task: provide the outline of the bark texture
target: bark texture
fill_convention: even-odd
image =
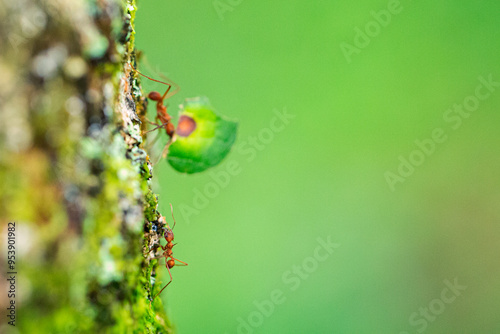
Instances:
[[[162,287],[154,284],[154,274],[157,261],[150,260],[157,246],[163,223],[157,210],[157,197],[151,190],[152,167],[142,146],[141,127],[146,105],[137,76],[132,69],[135,64],[134,32],[135,0],[0,0],[0,217],[2,225],[2,245],[6,245],[7,222],[16,222],[16,327],[1,322],[0,333],[168,333],[172,331],[159,297],[150,303],[151,295]],[[6,310],[9,300],[1,296],[0,309]],[[1,278],[0,291],[7,291],[6,278]],[[6,268],[6,256],[1,256],[0,263]],[[0,251],[5,255],[6,246]]]

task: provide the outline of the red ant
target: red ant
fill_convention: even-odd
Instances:
[[[164,84],[168,86],[164,94],[162,96],[158,91],[153,91],[148,94],[148,98],[156,102],[156,110],[157,112],[155,120],[160,122],[160,124],[154,122],[148,121],[151,125],[156,125],[156,127],[146,132],[147,133],[154,131],[160,128],[164,128],[169,137],[169,141],[166,145],[162,155],[164,157],[175,133],[175,126],[171,122],[171,116],[167,112],[167,106],[164,105],[164,100],[174,95],[179,91],[179,87],[176,84],[177,88],[169,95],[168,94],[173,85],[168,83],[154,79],[141,73],[133,67],[132,67],[138,74],[152,81]]]
[[[173,215],[173,208],[170,203],[172,216],[174,223],[172,229],[165,221],[165,219],[162,215],[159,220],[163,222],[164,233],[164,237],[167,242],[165,246],[160,245],[164,252],[161,257],[165,257],[166,262],[165,265],[167,269],[170,276],[170,280],[153,298],[153,300],[172,282],[173,278],[171,274],[170,269],[176,265],[175,260],[176,260],[183,264],[177,264],[179,265],[183,265],[187,266],[188,264],[178,259],[173,257],[172,247],[177,245],[173,243],[174,238],[173,229],[176,223],[175,219]]]

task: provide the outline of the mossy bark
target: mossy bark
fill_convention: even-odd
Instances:
[[[0,118],[0,217],[2,225],[2,245],[6,244],[5,233],[8,221],[16,223],[16,327],[1,322],[1,332],[42,333],[167,333],[172,331],[159,297],[151,304],[151,296],[161,288],[154,284],[154,274],[157,261],[150,258],[157,247],[162,222],[157,207],[157,197],[150,188],[152,167],[142,145],[141,129],[146,103],[133,68],[136,63],[134,36],[135,0],[0,0]],[[1,297],[0,308],[6,310],[8,299]],[[1,289],[6,292],[6,280],[2,278]],[[2,268],[6,268],[6,256],[1,257]]]

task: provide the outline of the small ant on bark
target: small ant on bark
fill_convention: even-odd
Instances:
[[[163,95],[157,91],[153,91],[148,94],[148,98],[156,102],[156,112],[157,112],[155,120],[160,122],[158,123],[150,121],[146,119],[149,123],[156,126],[156,127],[144,133],[148,133],[156,130],[161,128],[165,129],[165,130],[169,137],[169,140],[164,149],[161,156],[165,157],[169,146],[175,133],[175,126],[171,122],[171,116],[168,114],[166,105],[164,105],[164,100],[174,95],[179,91],[179,87],[175,84],[174,85],[176,86],[175,90],[169,93],[170,89],[172,88],[172,84],[167,83],[159,80],[154,79],[148,76],[143,74],[133,67],[132,67],[138,74],[152,81],[160,83],[168,86],[164,94]]]
[[[163,235],[167,243],[165,246],[159,245],[159,247],[165,252],[158,258],[164,257],[166,262],[165,265],[168,271],[170,277],[170,281],[153,297],[153,300],[172,282],[173,278],[171,274],[170,269],[176,265],[175,261],[182,263],[177,265],[185,266],[189,265],[187,263],[178,259],[173,257],[172,247],[177,245],[173,243],[174,238],[173,229],[176,223],[175,219],[173,215],[173,208],[170,203],[172,216],[174,223],[173,227],[171,229],[168,223],[166,223],[165,219],[162,215],[159,220],[162,220],[164,233]]]

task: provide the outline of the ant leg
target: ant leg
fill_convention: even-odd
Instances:
[[[168,152],[168,149],[171,143],[172,143],[172,139],[170,137],[170,139],[165,146],[165,148],[163,150],[162,154],[160,155],[155,163],[156,164],[160,161],[161,161],[162,158],[165,158]]]
[[[157,164],[161,161],[162,157],[160,154],[156,159],[153,164],[153,166]]]
[[[167,98],[166,97],[172,86],[169,83],[169,85],[165,92],[162,96],[160,101],[163,103],[163,100]],[[171,94],[170,96],[172,96]]]
[[[165,76],[161,74],[162,78],[165,78],[165,81],[170,81],[171,83],[164,82],[159,80],[157,80],[145,75],[140,72],[132,66],[132,69],[138,73],[140,75],[152,81],[164,84],[169,86],[166,91],[163,95],[160,101],[162,101],[166,98],[168,98],[174,95],[180,91],[180,87],[170,79]],[[177,87],[173,90],[175,91],[170,92],[170,96],[168,93],[172,86],[173,86]]]
[[[148,76],[143,74],[133,67],[132,67],[138,74],[152,81],[164,84],[168,86],[165,93],[163,95],[159,101],[161,101],[161,102],[165,99],[168,94],[169,90],[171,89],[172,85],[169,83],[154,79]],[[176,89],[175,91],[174,89],[174,94],[178,92],[179,90],[180,89]],[[169,97],[173,95],[172,93]],[[176,86],[178,87],[177,84]]]
[[[158,126],[154,128],[143,133],[145,134],[156,130],[163,127],[167,124],[170,122],[168,122],[164,123],[160,125],[159,125],[156,123],[151,122],[151,123],[156,125]]]
[[[172,85],[169,83],[164,82],[159,80],[154,79],[148,76],[143,74],[133,67],[132,67],[134,70],[135,71],[140,75],[152,81],[164,84],[170,87],[167,89],[167,93],[168,91],[171,87]]]
[[[189,265],[185,262],[176,258],[170,257],[173,259],[178,261],[182,263],[183,265],[187,266]]]
[[[158,132],[157,136],[149,143],[148,144],[148,151],[152,149],[154,145],[161,136],[161,133]]]
[[[164,125],[156,125],[158,126],[154,128],[143,133],[146,134],[150,132],[154,131],[162,127]]]
[[[156,123],[152,121],[147,118],[146,119],[146,120],[149,124],[158,126],[158,123]]]
[[[157,294],[153,297],[153,301],[159,294],[161,294],[162,291],[172,282],[173,278],[171,274],[170,270],[168,266],[168,264],[166,264],[167,269],[170,276],[170,280]]]
[[[164,158],[167,156],[168,151],[169,147],[172,143],[173,141],[172,137],[171,137],[165,146],[162,152],[162,153],[161,157]]]
[[[166,158],[168,151],[168,149],[171,143],[170,142],[168,143],[167,144],[164,149],[161,156],[163,157],[161,158]]]
[[[154,70],[153,68],[149,62],[146,56],[143,56],[143,61],[145,65],[150,71],[155,73],[159,76],[166,82],[170,83],[171,85],[175,87],[174,91],[169,94],[166,98],[168,98],[174,95],[180,91],[180,87],[171,79],[164,75],[158,67],[158,65]]]
[[[167,99],[173,96],[179,92],[180,91],[180,87],[176,84],[174,82],[175,88],[175,89],[167,95],[164,96],[164,99]]]

